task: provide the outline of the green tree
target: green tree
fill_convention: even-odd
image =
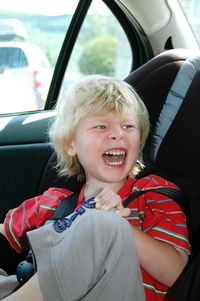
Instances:
[[[80,57],[79,61],[79,65],[80,71],[84,74],[96,74],[94,73],[103,74],[113,74],[115,70],[115,66],[117,50],[117,40],[115,37],[106,35],[108,36],[101,36],[93,39],[87,42],[85,47]]]

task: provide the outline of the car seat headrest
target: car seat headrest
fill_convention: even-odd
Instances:
[[[160,112],[159,117],[153,129],[151,143],[151,161],[156,163],[159,167],[173,173],[178,176],[187,177],[197,180],[199,179],[200,157],[200,140],[198,137],[198,129],[200,129],[200,125],[199,121],[200,115],[200,101],[198,89],[200,81],[200,56],[195,56],[187,59],[180,69],[170,89],[165,102]]]
[[[183,177],[199,181],[200,159],[200,140],[197,133],[200,129],[200,99],[199,95],[200,73],[200,55],[194,54],[187,50],[176,49],[176,50],[167,51],[148,62],[130,75],[125,80],[134,87],[146,105],[149,112],[151,125],[151,131],[144,152],[145,165],[149,166],[153,165],[169,174],[179,177]]]

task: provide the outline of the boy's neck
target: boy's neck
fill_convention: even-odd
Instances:
[[[90,181],[86,181],[84,192],[84,198],[87,199],[91,197],[94,197],[100,193],[102,189],[107,188],[111,190],[116,193],[117,193],[124,184],[126,180],[125,180],[118,183],[90,183]]]

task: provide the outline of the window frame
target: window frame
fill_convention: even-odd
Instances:
[[[81,0],[78,4],[74,14],[70,23],[64,39],[63,44],[60,51],[55,67],[46,102],[44,110],[49,110],[53,108],[56,103],[60,90],[63,78],[67,68],[70,58],[73,49],[79,33],[81,27],[84,21],[86,15],[92,2],[92,0]]]
[[[80,30],[89,9],[92,3],[92,0],[80,0],[78,4],[69,26],[63,42],[58,59],[55,66],[54,72],[50,86],[46,101],[44,110],[51,110],[55,105],[57,101],[62,83],[70,58],[72,52]],[[132,63],[130,72],[134,70],[140,66],[153,57],[153,51],[149,42],[143,30],[135,18],[125,8],[118,0],[116,2],[112,0],[102,0],[104,3],[111,11],[118,21],[122,28],[129,42],[131,48],[132,56]]]

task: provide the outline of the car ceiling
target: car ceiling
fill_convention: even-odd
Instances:
[[[120,2],[124,4],[125,7],[131,12],[142,26],[146,34],[149,35],[160,29],[168,23],[170,18],[170,11],[168,6],[167,6],[165,1],[161,0],[133,0],[135,1],[129,0],[121,0]],[[153,12],[158,11],[159,13],[155,15],[154,13],[150,14],[149,11]]]
[[[115,0],[119,5],[119,3],[128,9],[132,16],[139,22],[147,36],[152,46],[153,51],[155,55],[165,50],[166,43],[169,38],[172,40],[173,48],[181,48],[198,49],[198,45],[180,7],[178,4],[177,0],[119,0],[121,1]],[[187,39],[184,38],[187,36]],[[151,14],[148,12],[152,12]]]

